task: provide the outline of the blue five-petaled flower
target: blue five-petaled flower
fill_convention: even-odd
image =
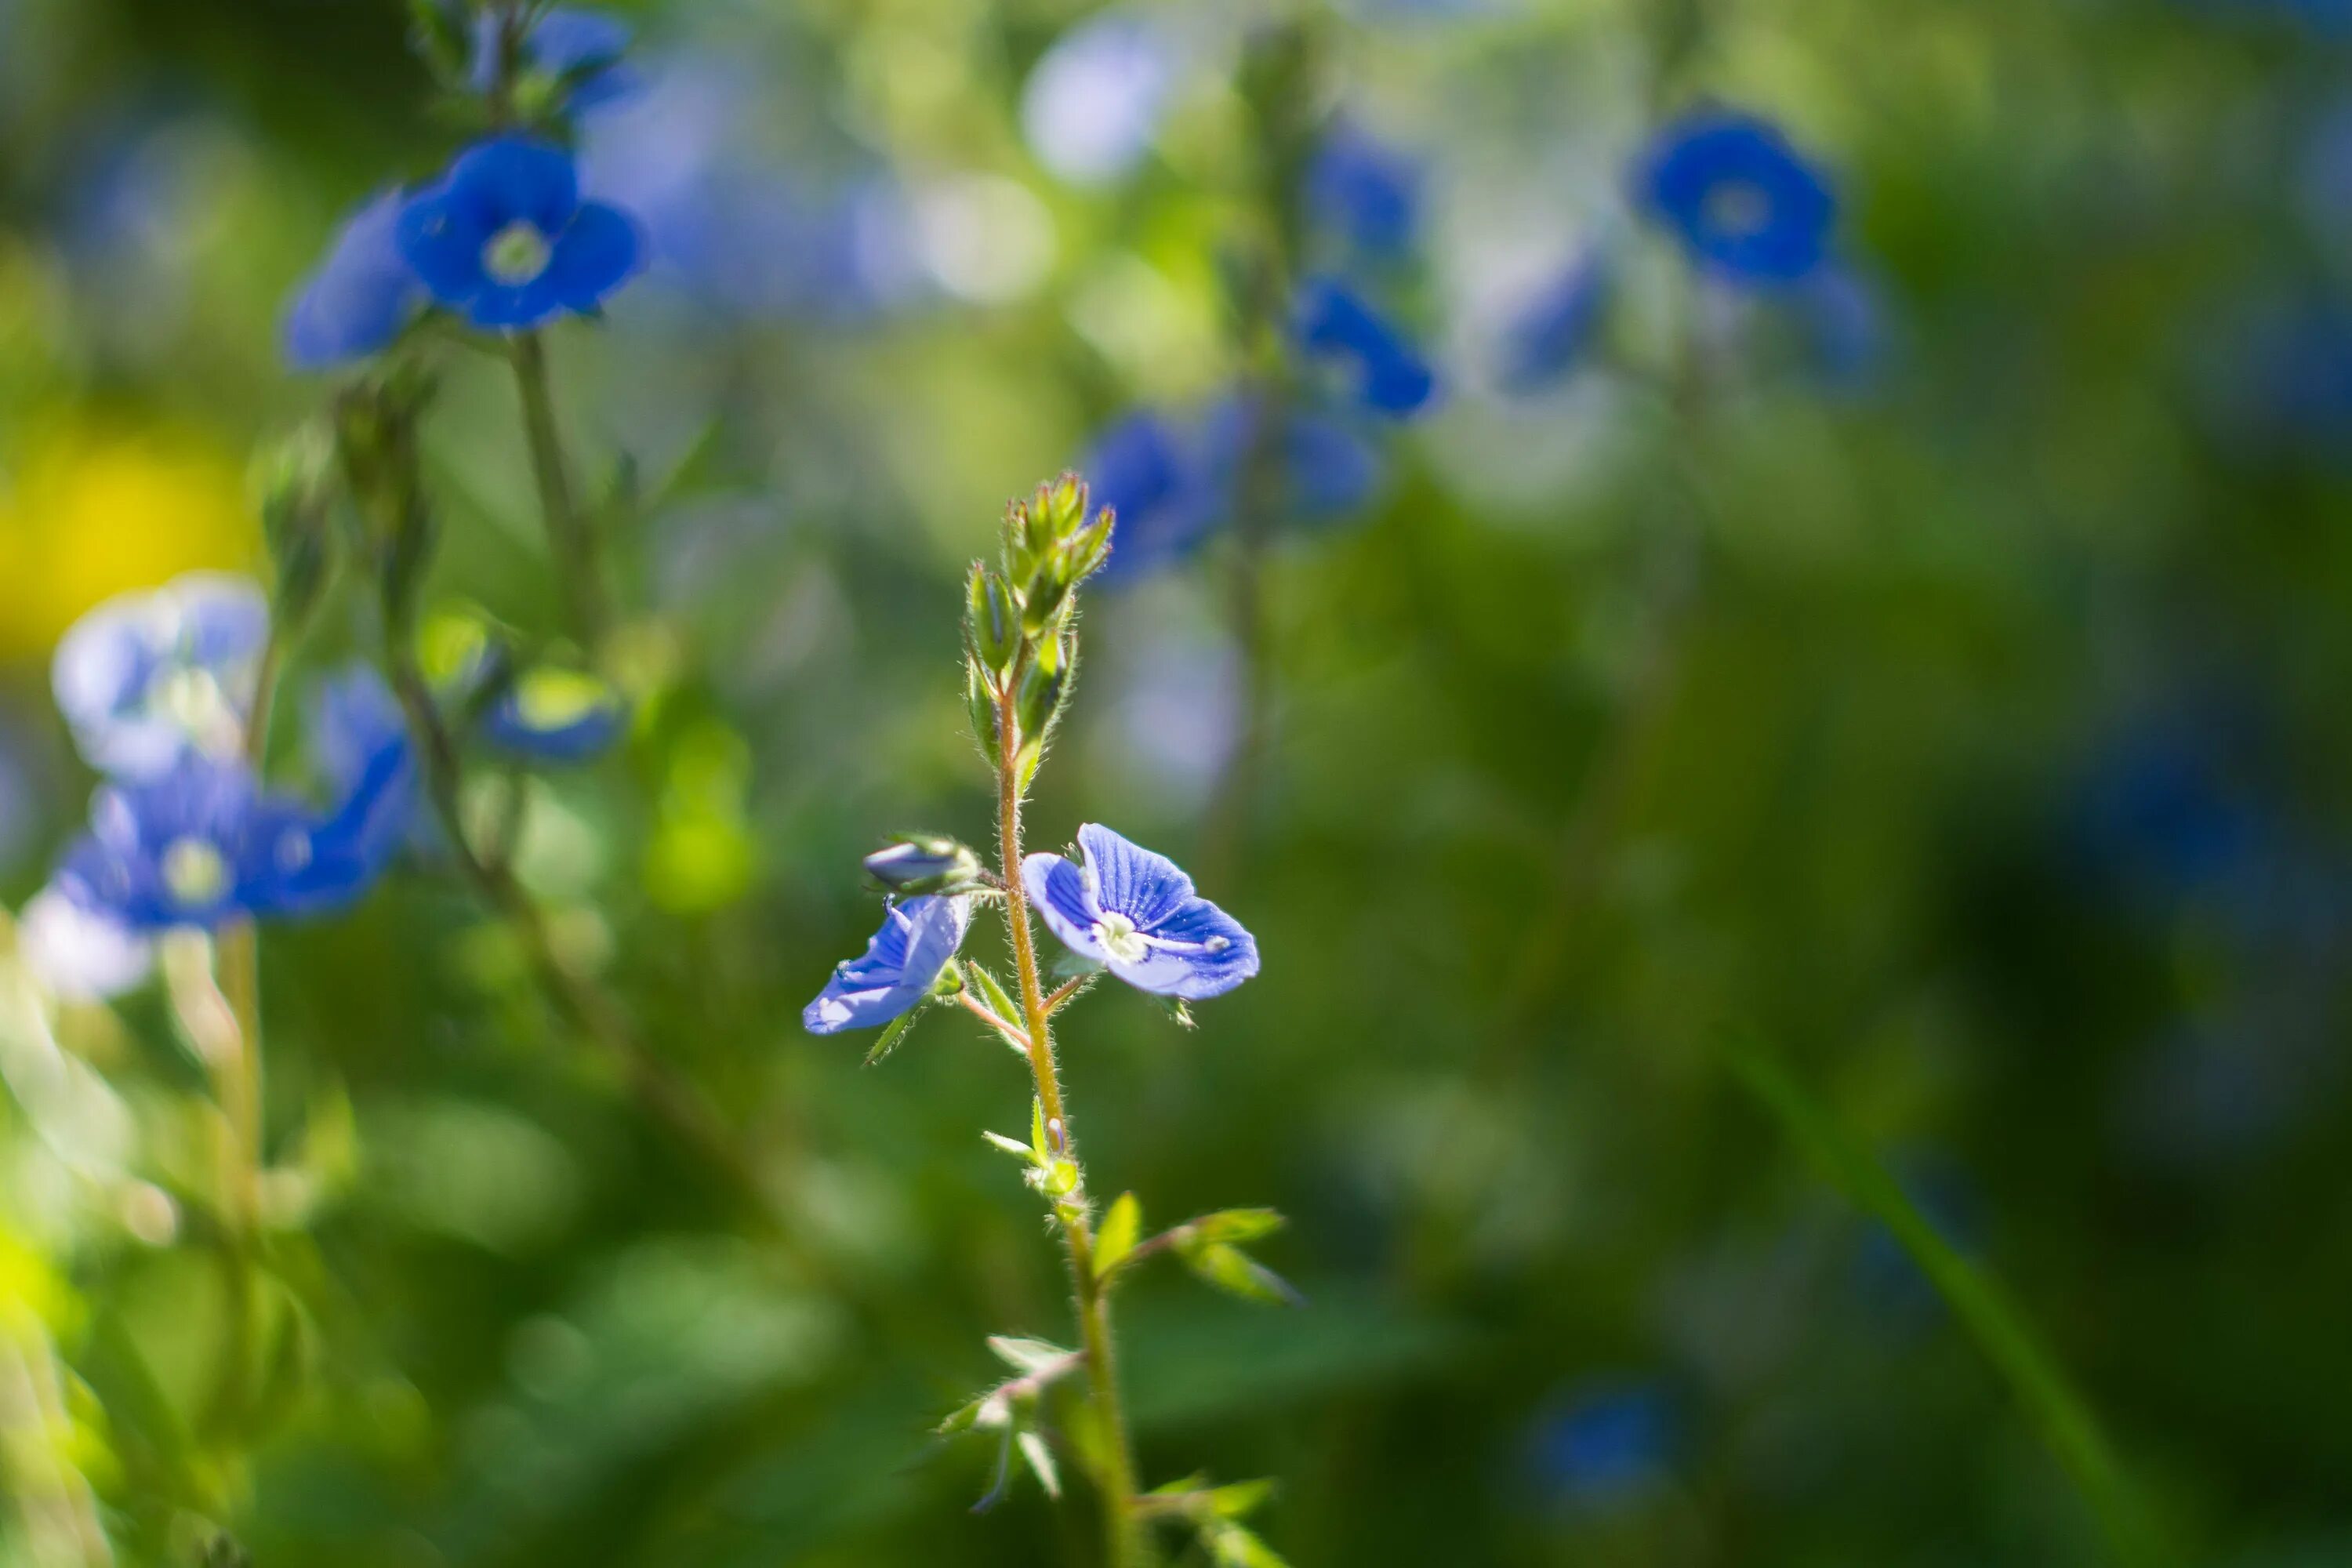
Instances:
[[[1824,260],[1837,205],[1826,178],[1794,150],[1776,128],[1752,116],[1709,109],[1688,115],[1662,130],[1637,164],[1634,175],[1635,194],[1641,205],[1674,231],[1702,268],[1730,283],[1767,287],[1790,284],[1809,276]]]
[[[1084,864],[1051,853],[1030,854],[1022,864],[1023,883],[1046,923],[1073,952],[1107,966],[1118,979],[1150,993],[1191,1001],[1219,995],[1258,973],[1257,945],[1249,932],[1213,903],[1196,895],[1191,879],[1170,859],[1141,847],[1100,825],[1087,824],[1077,834]]]
[[[227,757],[243,746],[246,710],[270,621],[267,595],[257,583],[230,574],[189,573],[159,588],[118,595],[87,613],[61,639],[53,660],[53,692],[80,752],[95,768],[116,778],[143,779],[160,776],[190,752]]]
[[[861,957],[839,963],[818,996],[805,1006],[803,1023],[811,1033],[828,1034],[886,1024],[923,1002],[959,948],[970,923],[971,897],[926,895],[892,902],[886,911],[884,921]]]
[[[642,249],[635,223],[614,205],[581,200],[573,158],[562,147],[522,135],[507,135],[478,143],[459,156],[441,179],[411,200],[400,213],[396,237],[399,250],[434,299],[480,329],[523,331],[563,314],[592,311],[638,268]]]

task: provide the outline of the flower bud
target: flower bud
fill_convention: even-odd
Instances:
[[[1068,560],[1058,552],[1046,560],[1028,584],[1024,595],[1020,630],[1031,638],[1042,636],[1066,602],[1075,582],[1068,573]]]
[[[968,580],[967,616],[972,649],[988,668],[1000,676],[1011,668],[1020,645],[1021,614],[1005,582],[975,563]]]
[[[967,710],[976,742],[992,768],[1002,764],[997,703],[990,689],[987,678],[976,658],[967,660]]]
[[[1071,690],[1075,662],[1075,641],[1066,636],[1042,644],[1029,666],[1024,669],[1015,699],[1015,713],[1023,738],[1034,739],[1045,736]]]
[[[1110,507],[1100,510],[1094,522],[1082,530],[1076,537],[1071,546],[1070,554],[1073,564],[1071,575],[1074,582],[1081,582],[1099,569],[1109,558],[1116,517]]]
[[[908,895],[939,894],[950,895],[966,892],[982,883],[982,864],[975,850],[950,837],[934,835],[899,835],[886,847],[865,858],[864,868],[876,884],[886,892]]]
[[[334,538],[330,517],[338,493],[333,439],[321,426],[306,425],[260,458],[252,475],[265,536],[277,572],[272,607],[276,620],[290,634],[304,626],[322,598],[332,568]]]

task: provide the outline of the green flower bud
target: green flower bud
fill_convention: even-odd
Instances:
[[[972,649],[989,669],[1001,676],[1012,667],[1020,646],[1021,612],[1004,581],[976,563],[968,579],[967,618]]]
[[[959,894],[983,884],[982,863],[975,850],[950,837],[934,835],[899,835],[885,848],[865,858],[864,868],[883,891],[903,895]]]
[[[275,620],[290,635],[306,624],[322,598],[333,568],[334,539],[330,518],[338,495],[335,447],[331,437],[322,426],[307,424],[258,458],[252,476],[265,538],[276,568],[273,610]]]

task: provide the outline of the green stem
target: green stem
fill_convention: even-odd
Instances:
[[[1099,1425],[1100,1472],[1106,1559],[1109,1568],[1140,1568],[1147,1561],[1147,1538],[1137,1507],[1136,1469],[1118,1384],[1108,1294],[1094,1265],[1094,1237],[1082,1188],[1055,1204],[1066,1244],[1090,1397]],[[1051,1035],[1051,1015],[1040,973],[1021,868],[1023,791],[1018,757],[1020,735],[1013,694],[1019,682],[1017,669],[1004,682],[997,704],[1001,861],[1011,945],[1026,1026],[1028,1054],[1036,1093],[1055,1152],[1077,1164],[1076,1152],[1066,1115]]]
[[[2032,1416],[2045,1444],[2095,1513],[2116,1562],[2137,1566],[2169,1561],[2091,1409],[2002,1287],[1950,1247],[1895,1181],[1853,1136],[1763,1047],[1737,1040],[1726,1047],[1729,1064],[1743,1084],[1850,1201],[1886,1226],[1940,1295]]]
[[[541,504],[550,549],[571,630],[592,651],[601,643],[609,619],[596,536],[576,508],[558,425],[555,419],[544,341],[538,331],[515,335],[511,347],[531,465]]]

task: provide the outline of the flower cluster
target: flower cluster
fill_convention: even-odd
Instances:
[[[635,220],[614,205],[583,198],[574,154],[551,134],[504,128],[464,149],[441,174],[419,186],[376,192],[346,220],[320,266],[301,285],[287,313],[284,336],[288,359],[299,369],[321,369],[373,355],[392,346],[428,310],[487,332],[524,331],[569,314],[593,313],[641,268],[645,247]],[[493,102],[533,104],[551,121],[625,97],[633,82],[619,61],[629,38],[625,26],[602,16],[557,6],[541,14],[515,41],[519,58],[505,60],[510,20],[495,8],[479,14],[465,79]]]
[[[57,990],[101,994],[136,982],[140,937],[174,928],[323,913],[354,901],[379,878],[396,850],[413,785],[407,741],[379,680],[365,675],[341,677],[341,687],[373,682],[364,698],[379,721],[339,728],[320,763],[330,797],[323,807],[267,790],[251,761],[252,703],[270,638],[268,602],[256,584],[205,573],[93,609],[59,644],[52,675],[60,707],[85,758],[106,777],[92,804],[89,830],[66,850],[54,877],[37,955]],[[333,705],[346,710],[363,700],[345,693]]]

